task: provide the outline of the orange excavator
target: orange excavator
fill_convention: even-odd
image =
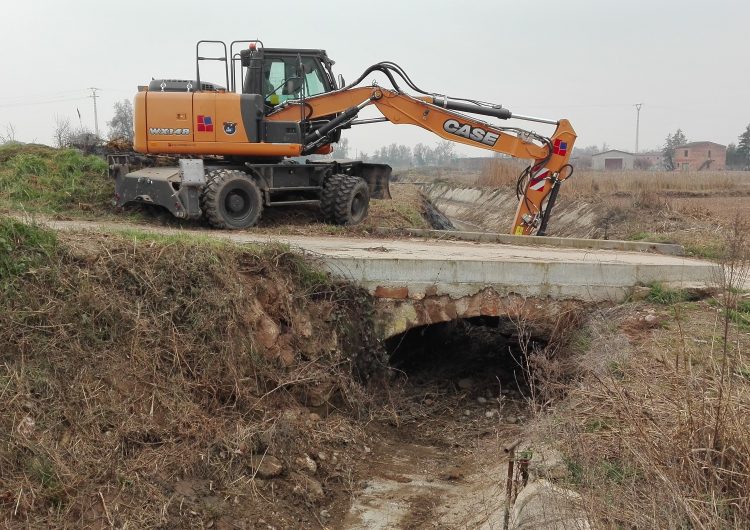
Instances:
[[[234,41],[228,47],[224,42],[201,40],[196,45],[196,80],[153,79],[148,86],[139,87],[134,106],[135,152],[151,155],[170,155],[178,157],[177,167],[137,167],[134,156],[118,155],[110,156],[110,174],[115,180],[115,204],[141,203],[163,206],[179,219],[203,219],[216,228],[242,229],[255,225],[264,207],[284,205],[319,204],[327,221],[338,224],[357,224],[366,217],[370,198],[390,198],[389,183],[391,168],[387,165],[358,161],[310,160],[303,157],[329,154],[345,128],[379,121],[416,125],[448,140],[531,161],[517,181],[519,203],[510,233],[518,235],[544,234],[561,183],[573,173],[569,161],[576,135],[569,122],[516,114],[499,105],[427,92],[417,87],[401,67],[391,61],[374,64],[350,85],[334,77],[331,61],[324,50],[266,48],[261,41]],[[476,116],[549,124],[557,127],[550,138],[530,130],[487,123]],[[201,80],[201,64],[208,60],[223,63],[225,87]],[[377,72],[385,76],[391,86],[360,86],[366,77]],[[383,117],[358,120],[359,112],[373,105]],[[401,83],[417,94],[406,94]]]

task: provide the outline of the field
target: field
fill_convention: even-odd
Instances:
[[[99,159],[38,146],[0,151],[0,211],[16,217],[0,217],[0,519],[7,528],[361,528],[365,519],[403,529],[478,527],[498,514],[504,499],[505,445],[521,437],[532,475],[578,493],[574,509],[597,528],[747,528],[750,521],[750,366],[745,356],[750,343],[750,298],[738,288],[750,272],[750,238],[744,217],[750,177],[747,173],[665,174],[655,173],[575,174],[563,189],[557,217],[575,234],[684,242],[690,253],[718,261],[723,269],[709,289],[670,290],[658,284],[639,287],[624,304],[567,303],[561,311],[527,299],[538,319],[472,319],[431,326],[382,342],[374,337],[372,299],[364,291],[334,280],[285,246],[238,246],[206,236],[162,236],[148,232],[149,226],[175,221],[141,211],[118,213],[109,210],[110,185]],[[425,227],[424,200],[413,184],[393,185],[395,200],[374,202],[371,221],[358,228],[325,226],[313,209],[297,212],[269,211],[258,232],[368,236],[373,227]],[[478,187],[514,208],[513,184],[519,168],[499,165],[481,174],[461,173],[455,187]],[[57,233],[15,220],[20,215],[104,220],[115,229],[101,233]],[[469,208],[486,220],[496,214],[493,203],[470,203]],[[144,231],[116,231],[120,219],[142,224]],[[450,180],[448,169],[432,176]]]

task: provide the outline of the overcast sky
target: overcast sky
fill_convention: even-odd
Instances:
[[[55,116],[68,117],[77,125],[79,108],[83,124],[94,128],[93,107],[86,87],[100,87],[99,124],[104,132],[115,101],[132,97],[137,87],[154,77],[193,78],[195,40],[259,38],[269,47],[324,48],[336,62],[333,70],[351,81],[375,61],[391,60],[400,64],[420,87],[433,92],[500,103],[517,113],[569,119],[579,134],[577,146],[607,143],[610,147],[633,151],[635,142],[636,103],[642,102],[640,148],[660,147],[667,133],[681,127],[690,140],[709,140],[725,144],[734,142],[750,121],[750,4],[747,0],[679,1],[534,0],[530,1],[451,0],[358,2],[353,0],[217,1],[174,1],[32,0],[6,3],[0,40],[0,134],[12,123],[18,140],[51,143]],[[359,126],[345,133],[354,149],[369,152],[389,142],[434,144],[439,138],[416,127],[386,124]],[[480,157],[485,151],[461,146],[458,151]],[[551,133],[542,126],[536,126],[540,132]]]

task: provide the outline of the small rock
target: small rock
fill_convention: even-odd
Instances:
[[[330,514],[328,510],[326,510],[324,509],[320,511],[320,517],[323,519],[328,519],[330,518]]]
[[[467,409],[468,410],[464,410],[464,414],[465,416],[469,416],[471,415],[471,411]]]
[[[271,348],[276,342],[280,334],[280,330],[277,324],[266,315],[264,313],[261,317],[258,323],[258,328],[256,334],[257,340],[266,348]]]
[[[501,394],[502,394],[506,395],[510,393],[510,389],[504,388],[502,389],[501,390]]]
[[[658,320],[658,318],[656,315],[652,314],[649,314],[644,317],[645,322],[652,323]]]
[[[459,380],[457,384],[460,389],[465,390],[471,389],[474,385],[474,381],[470,378],[464,378]]]
[[[304,455],[297,458],[295,462],[299,469],[315,474],[318,467],[316,462],[308,455]]]
[[[642,301],[646,299],[649,295],[651,293],[651,289],[649,287],[639,286],[635,286],[632,291],[630,298],[634,301]]]
[[[486,412],[485,413],[485,417],[488,418],[492,418],[498,412],[495,410],[490,410]]]
[[[309,420],[313,422],[317,422],[321,420],[321,416],[318,414],[313,412],[309,414]]]
[[[292,479],[294,480],[295,484],[293,491],[297,494],[312,502],[319,502],[324,498],[325,494],[321,484],[316,480],[308,476],[295,473],[292,473]]]
[[[284,467],[282,462],[278,458],[268,455],[265,456],[258,455],[251,457],[251,467],[255,467],[255,475],[260,478],[265,479],[271,479],[279,476],[283,471]]]
[[[428,398],[424,400],[424,405],[429,406],[433,405],[434,401],[433,400]]]
[[[368,454],[371,452],[371,448],[367,447],[369,446],[364,446],[364,451],[367,455]]]
[[[20,421],[17,427],[17,432],[24,436],[28,436],[34,431],[35,427],[35,421],[31,416],[27,415]]]
[[[318,460],[322,462],[327,460],[327,456],[325,453],[321,452],[320,452],[316,455]]]
[[[518,421],[516,417],[512,416],[507,416],[509,417],[505,418],[505,422],[509,424],[514,424]]]
[[[487,403],[487,399],[484,397],[481,396],[477,398],[478,403],[481,404],[485,404]]]

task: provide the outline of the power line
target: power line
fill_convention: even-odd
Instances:
[[[28,102],[6,103],[0,104],[0,108],[30,106],[42,105],[60,103],[74,101],[78,101],[87,99],[91,96],[80,96],[82,97],[69,98],[55,99],[44,101]]]
[[[635,152],[637,155],[639,148],[639,124],[640,112],[643,105],[643,103],[639,103],[634,105],[637,111],[636,133],[635,146]]]
[[[88,88],[92,91],[91,97],[93,101],[94,114],[95,122],[95,134],[98,139],[99,137],[99,129],[98,122],[97,105],[96,100],[99,96],[96,94],[97,90],[101,90],[101,89],[93,87]]]

